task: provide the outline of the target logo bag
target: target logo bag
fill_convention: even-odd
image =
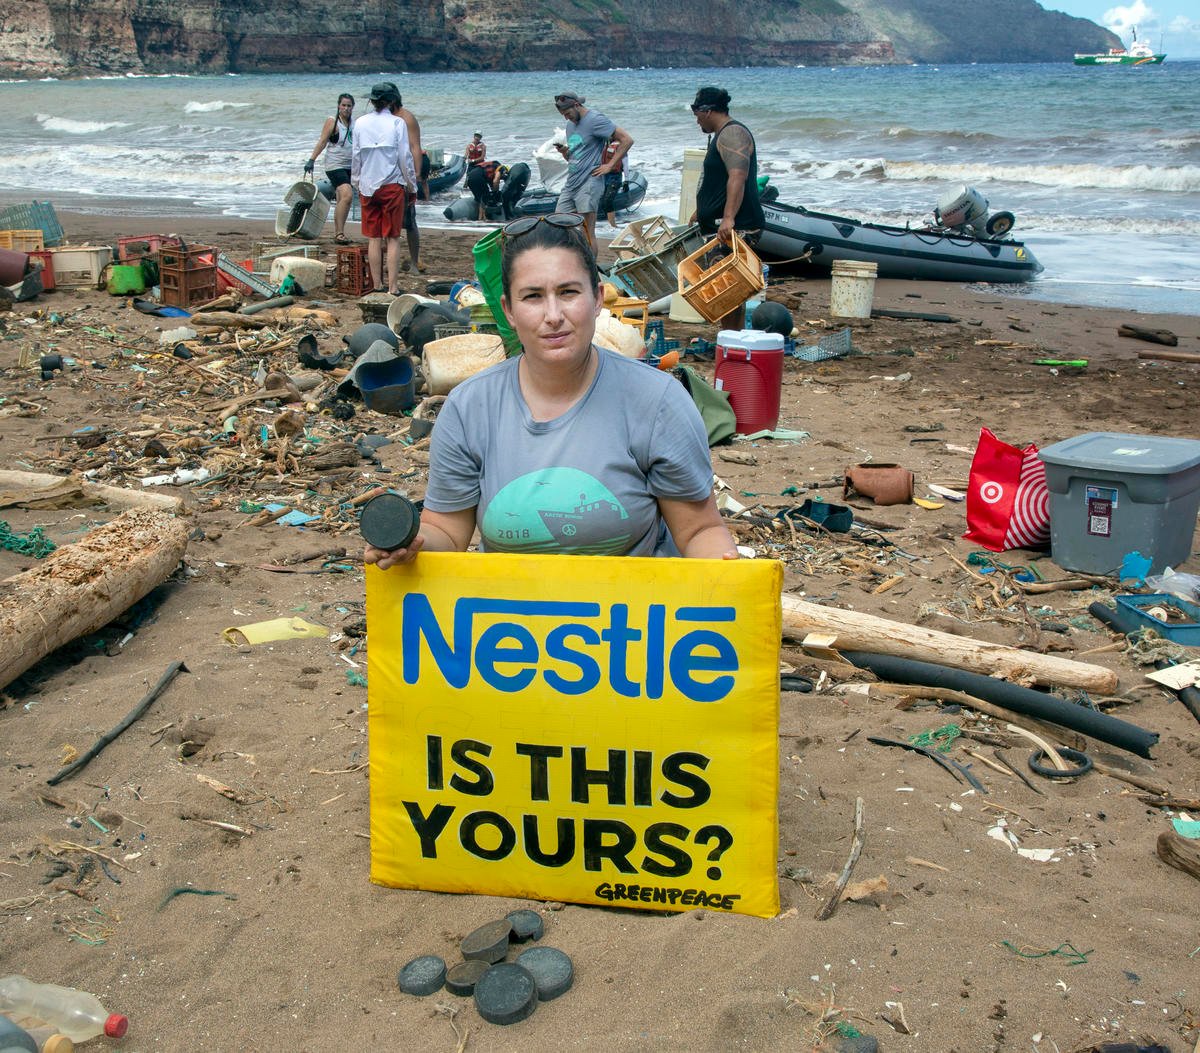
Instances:
[[[1016,548],[1045,548],[1050,540],[1049,495],[1046,483],[1044,465],[1037,456],[1038,448],[1033,444],[1021,449],[1001,441],[987,428],[983,427],[971,466],[967,498],[967,531],[964,538],[992,551],[1003,551]]]

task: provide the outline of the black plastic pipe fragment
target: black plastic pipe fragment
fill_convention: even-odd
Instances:
[[[1051,695],[980,674],[915,660],[863,652],[843,651],[843,656],[858,667],[869,669],[883,680],[900,683],[947,687],[993,703],[1013,712],[1065,727],[1150,760],[1150,748],[1158,742],[1158,734],[1112,716],[1076,705]]]

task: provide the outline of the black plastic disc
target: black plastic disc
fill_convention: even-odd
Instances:
[[[416,535],[420,524],[419,513],[412,501],[402,495],[386,492],[373,498],[363,506],[360,519],[360,531],[364,539],[378,549],[391,550],[407,547]]]
[[[522,943],[532,940],[540,940],[544,932],[544,926],[542,918],[537,912],[526,909],[519,909],[506,914],[506,920],[512,924],[512,941]]]
[[[445,983],[446,989],[451,993],[459,996],[468,997],[473,993],[478,981],[492,966],[483,960],[468,960],[457,964],[448,970]]]
[[[507,954],[512,926],[507,919],[488,923],[478,928],[466,936],[461,943],[461,949],[464,959],[484,961],[490,964],[502,961]]]
[[[518,1022],[530,1016],[536,1008],[539,998],[537,985],[533,976],[520,965],[502,962],[489,968],[476,983],[474,994],[477,1009],[484,1019],[495,1024],[506,1025]]]
[[[398,973],[398,986],[403,993],[421,996],[430,995],[442,988],[446,978],[446,965],[442,958],[432,955],[426,955],[411,960]]]
[[[543,946],[526,949],[518,957],[516,963],[529,971],[535,979],[540,1001],[549,1001],[562,995],[573,985],[573,965],[570,957],[556,948]]]

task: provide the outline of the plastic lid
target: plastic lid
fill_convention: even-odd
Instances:
[[[73,1053],[75,1047],[74,1043],[68,1036],[57,1034],[49,1037],[44,1043],[41,1048],[41,1053]]]
[[[128,1018],[124,1015],[115,1013],[109,1015],[105,1023],[104,1030],[105,1037],[116,1038],[121,1038],[126,1034],[129,1024]]]
[[[781,350],[784,346],[784,338],[779,334],[755,330],[720,330],[717,336],[717,345],[722,347],[752,350]]]
[[[407,497],[387,491],[373,498],[363,506],[360,519],[360,531],[364,539],[374,547],[386,550],[392,550],[407,547],[416,535],[420,524],[419,513],[415,505]]]
[[[1106,432],[1084,434],[1061,441],[1039,451],[1040,460],[1048,464],[1125,474],[1166,475],[1190,469],[1200,464],[1200,440]]]

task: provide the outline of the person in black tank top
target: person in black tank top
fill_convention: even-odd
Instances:
[[[734,229],[751,247],[757,242],[765,221],[758,193],[756,148],[753,136],[746,126],[729,115],[730,94],[723,89],[709,86],[699,90],[691,107],[699,127],[710,137],[697,193],[694,221],[699,223],[702,232],[728,243]],[[741,329],[744,322],[744,305],[721,319],[720,328]]]

